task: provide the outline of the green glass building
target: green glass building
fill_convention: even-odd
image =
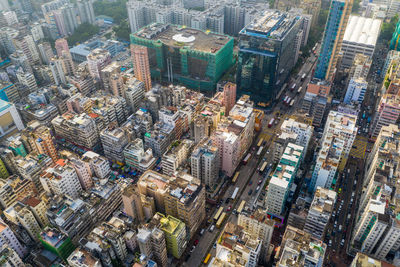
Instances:
[[[395,30],[393,33],[392,38],[390,44],[390,50],[393,50],[400,51],[399,41],[400,39],[400,19],[397,23]]]
[[[220,34],[168,24],[154,23],[144,27],[137,32],[130,35],[131,43],[147,47],[151,74],[153,80],[172,82],[178,82],[190,88],[200,90],[205,93],[214,91],[216,84],[224,73],[233,65],[233,50],[234,42],[232,37]]]
[[[70,239],[70,238],[65,235],[58,230],[54,228],[46,227],[40,234],[39,239],[45,249],[57,255],[62,259],[66,261],[69,255],[73,252],[75,248]]]

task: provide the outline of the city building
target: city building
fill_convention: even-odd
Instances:
[[[317,157],[309,188],[311,192],[315,192],[318,186],[325,188],[329,188],[335,183],[334,178],[336,177],[336,173],[340,166],[345,166],[350,151],[357,134],[357,116],[331,110],[327,118],[323,134],[321,140],[321,147]]]
[[[225,108],[226,115],[229,115],[229,111],[232,109],[236,102],[236,84],[234,84],[229,82],[225,84],[223,90],[223,100]]]
[[[103,147],[104,155],[109,159],[119,162],[125,162],[124,149],[128,144],[129,140],[127,135],[123,128],[114,126],[115,125],[108,125],[110,126],[100,132],[100,139]]]
[[[13,103],[17,103],[19,101],[20,97],[16,86],[12,83],[5,81],[0,81],[0,98],[1,100]]]
[[[187,162],[193,145],[193,141],[186,139],[181,140],[177,140],[172,143],[162,157],[161,162],[163,174],[170,176],[175,174],[178,169]],[[194,176],[198,179],[199,177]]]
[[[6,244],[3,244],[0,249],[0,263],[1,261],[4,266],[23,266],[25,265],[21,258],[16,252],[16,251]]]
[[[352,0],[333,0],[330,5],[330,7],[327,22],[325,26],[324,34],[317,65],[315,70],[314,77],[319,79],[328,81],[332,81],[336,70],[339,52],[340,52],[342,47],[342,43],[345,33],[349,18],[352,8]]]
[[[387,87],[386,92],[382,96],[379,101],[377,108],[374,113],[374,117],[370,131],[372,137],[376,137],[380,132],[383,126],[387,126],[396,122],[400,115],[400,107],[399,103],[400,99],[400,84],[398,80],[393,80]]]
[[[358,252],[354,258],[352,262],[349,267],[356,267],[360,266],[371,267],[381,267],[385,266],[390,267],[394,267],[394,265],[388,263],[374,258],[362,253]]]
[[[275,10],[268,10],[260,17],[256,19],[241,30],[239,34],[239,55],[236,79],[239,95],[245,94],[250,95],[253,101],[271,105],[278,99],[292,69],[295,64],[295,56],[298,52],[295,40],[300,28],[300,16],[296,16],[292,14]],[[265,42],[268,39],[268,44],[264,46]],[[263,62],[260,66],[257,62]]]
[[[102,265],[98,259],[94,257],[91,253],[86,250],[81,248],[76,248],[70,255],[67,260],[68,264],[72,267],[102,267]]]
[[[51,132],[49,127],[41,124],[37,121],[32,121],[27,124],[26,130],[28,137],[28,141],[32,150],[39,154],[45,154],[49,156],[55,163],[58,158],[58,154],[54,142],[54,138]]]
[[[101,72],[103,68],[104,68],[111,63],[111,57],[110,53],[106,50],[98,48],[90,52],[90,53],[87,57],[88,68],[90,73],[95,80],[97,81],[101,81]]]
[[[331,87],[331,84],[325,81],[317,81],[313,80],[308,84],[306,93],[303,99],[302,108],[301,108],[304,113],[308,114],[309,117],[313,118],[313,127],[320,127],[322,123],[324,116],[325,110],[328,103],[328,98]]]
[[[3,222],[0,222],[0,245],[2,246],[6,244],[7,245],[17,253],[20,258],[24,258],[24,257],[26,253],[26,249],[20,242],[17,238],[13,231],[12,231],[8,225]]]
[[[358,78],[360,79],[351,79],[349,82],[344,100],[343,102],[347,104],[356,103],[362,103],[368,86],[368,82],[364,79],[362,78]]]
[[[65,194],[70,196],[73,198],[77,198],[82,190],[77,174],[74,168],[64,160],[60,158],[55,165],[51,167],[46,169],[40,176],[40,180],[45,191],[53,195],[58,195]]]
[[[275,215],[281,215],[285,212],[284,208],[292,186],[299,167],[301,162],[304,155],[304,148],[295,144],[289,143],[286,148],[279,162],[277,167],[274,172],[267,188],[267,192],[265,200],[265,206],[268,212]]]
[[[314,196],[313,200],[309,209],[307,218],[304,227],[304,231],[309,233],[316,238],[323,241],[325,235],[327,226],[330,220],[334,207],[336,200],[336,192],[332,190],[324,188],[317,187]]]
[[[132,185],[125,187],[122,194],[122,198],[124,209],[124,211],[127,215],[140,222],[144,222],[145,220],[145,216],[144,211],[143,204],[141,199],[142,197],[137,187],[136,187]]]
[[[220,122],[211,136],[212,141],[215,146],[219,147],[220,162],[221,170],[225,172],[227,176],[232,176],[237,167],[247,151],[250,147],[253,140],[255,115],[253,107],[253,103],[248,95],[243,95],[236,103],[234,107],[231,110],[229,116]]]
[[[261,259],[267,261],[266,257],[268,253],[267,253],[271,242],[272,236],[274,230],[275,222],[271,219],[266,216],[266,211],[261,209],[257,209],[253,212],[245,210],[238,214],[238,219],[237,224],[242,227],[245,231],[261,240],[262,244],[262,247],[260,255]]]
[[[34,191],[34,185],[30,180],[22,178],[17,175],[13,175],[5,178],[8,179],[0,179],[0,202],[2,210],[4,210],[14,204],[18,201],[20,201],[29,195]]]
[[[0,99],[0,137],[6,136],[11,134],[17,131],[23,130],[24,129],[24,125],[18,112],[14,104],[11,103]]]
[[[324,262],[325,254],[327,250],[327,245],[320,240],[313,237],[309,234],[294,227],[288,226],[287,227],[283,236],[279,251],[280,252],[275,255],[275,259],[278,259],[277,266],[322,266]]]
[[[126,101],[131,110],[135,112],[136,111],[140,108],[142,103],[143,103],[145,90],[145,84],[137,79],[133,77],[130,77],[125,84],[124,92]]]
[[[86,23],[94,24],[95,20],[95,16],[93,6],[92,1],[88,0],[80,0],[76,2],[77,6],[78,15],[80,20],[80,23]]]
[[[96,177],[101,179],[106,178],[111,171],[108,159],[92,151],[87,151],[87,152],[83,154],[81,158],[83,162],[85,162],[89,167],[91,171]]]
[[[67,237],[56,229],[50,227],[46,227],[40,234],[40,241],[42,245],[43,245],[45,249],[55,254],[65,261],[66,261],[68,257],[74,250],[75,249],[69,237]]]
[[[144,83],[146,91],[148,91],[152,88],[151,81],[150,66],[148,52],[148,48],[144,46],[136,45],[131,44],[131,53],[133,64],[135,76],[138,80]]]
[[[145,150],[143,143],[143,139],[137,138],[126,145],[123,151],[124,156],[126,165],[133,168],[137,169],[138,171],[142,173],[148,170],[150,170],[154,167],[156,163],[156,159],[153,155],[151,147]]]
[[[191,169],[191,174],[195,177],[201,180],[206,186],[207,191],[213,191],[217,185],[219,181],[220,160],[218,148],[217,146],[213,145],[212,140],[208,138],[204,138],[193,150],[190,157]]]
[[[222,232],[217,242],[216,255],[211,261],[209,265],[218,267],[227,266],[246,266],[253,267],[258,266],[258,261],[260,256],[262,244],[262,240],[260,240],[258,236],[250,234],[242,227],[238,225],[228,222]]]
[[[192,238],[200,226],[205,216],[205,192],[204,187],[198,179],[186,173],[178,173],[177,176],[168,176],[157,173],[153,171],[146,171],[140,178],[137,184],[140,193],[146,196],[153,196],[156,211],[172,216],[184,222],[187,228],[187,232]]]
[[[187,241],[186,228],[184,223],[178,219],[170,215],[166,216],[158,212],[154,216],[150,222],[151,225],[153,225],[164,232],[167,250],[169,254],[170,254],[176,258],[179,259],[185,251],[187,245]]]
[[[83,113],[79,115],[71,113],[64,113],[63,115],[59,116],[52,120],[52,124],[55,131],[55,135],[68,141],[74,144],[84,147],[89,150],[97,151],[101,149],[101,143],[99,137],[98,131],[95,123],[92,118],[87,115]]]
[[[342,55],[341,64],[341,68],[351,68],[354,58],[356,54],[362,54],[372,58],[380,30],[382,22],[381,20],[352,15],[349,19],[343,38],[341,49]]]
[[[166,267],[168,266],[167,259],[168,261],[167,254],[167,250],[165,236],[163,231],[157,228],[150,229],[146,228],[138,228],[137,240],[141,254],[149,258],[154,260],[156,262],[157,266]]]
[[[216,84],[224,72],[232,66],[233,38],[224,35],[168,24],[155,23],[142,28],[137,32],[131,35],[131,43],[135,45],[147,46],[151,75],[155,79],[164,79],[170,82],[177,82],[189,87],[210,92],[214,90]],[[186,48],[181,48],[180,43],[184,43]]]

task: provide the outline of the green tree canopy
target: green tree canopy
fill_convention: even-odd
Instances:
[[[115,24],[119,24],[123,20],[127,19],[127,15],[126,4],[127,0],[118,0],[114,2],[110,1],[101,0],[97,0],[97,1],[93,3],[93,6],[96,17],[98,15],[105,15],[113,18]]]
[[[95,25],[93,25],[89,23],[82,23],[82,24],[78,26],[72,35],[67,38],[67,40],[70,45],[74,45],[77,43],[82,43],[91,38],[91,37],[99,32],[99,27]]]
[[[387,41],[389,41],[392,37],[394,30],[395,32],[396,25],[398,21],[398,14],[396,14],[396,16],[392,18],[391,19],[389,22],[383,22],[379,38],[382,40]]]

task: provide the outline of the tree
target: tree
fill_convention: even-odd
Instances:
[[[127,18],[126,4],[127,0],[120,0],[114,1],[116,2],[110,1],[99,0],[93,3],[93,5],[95,15],[105,15],[113,18],[115,24],[119,24],[119,23]]]
[[[116,37],[125,41],[129,41],[130,39],[129,34],[130,36],[130,28],[128,23],[127,20],[122,20],[119,26],[114,26],[113,29],[114,32]]]
[[[389,22],[384,22],[382,25],[382,26],[379,38],[380,39],[383,41],[389,41],[392,37],[394,30],[395,32],[397,21],[398,23],[398,14],[396,14],[396,16],[392,18]]]
[[[99,27],[95,25],[93,25],[89,23],[83,23],[77,27],[72,35],[67,38],[68,43],[72,45],[73,45],[79,42],[80,43],[84,42],[89,39],[94,35],[98,33],[99,31]]]
[[[358,14],[360,7],[360,0],[354,0],[352,8],[352,13],[356,13]]]

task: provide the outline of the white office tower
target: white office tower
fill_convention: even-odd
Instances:
[[[325,188],[330,188],[331,186],[337,170],[341,164],[345,164],[357,133],[357,116],[331,110],[326,121],[325,128],[321,140],[321,147],[316,162],[309,188],[310,192],[314,192],[318,186]]]

